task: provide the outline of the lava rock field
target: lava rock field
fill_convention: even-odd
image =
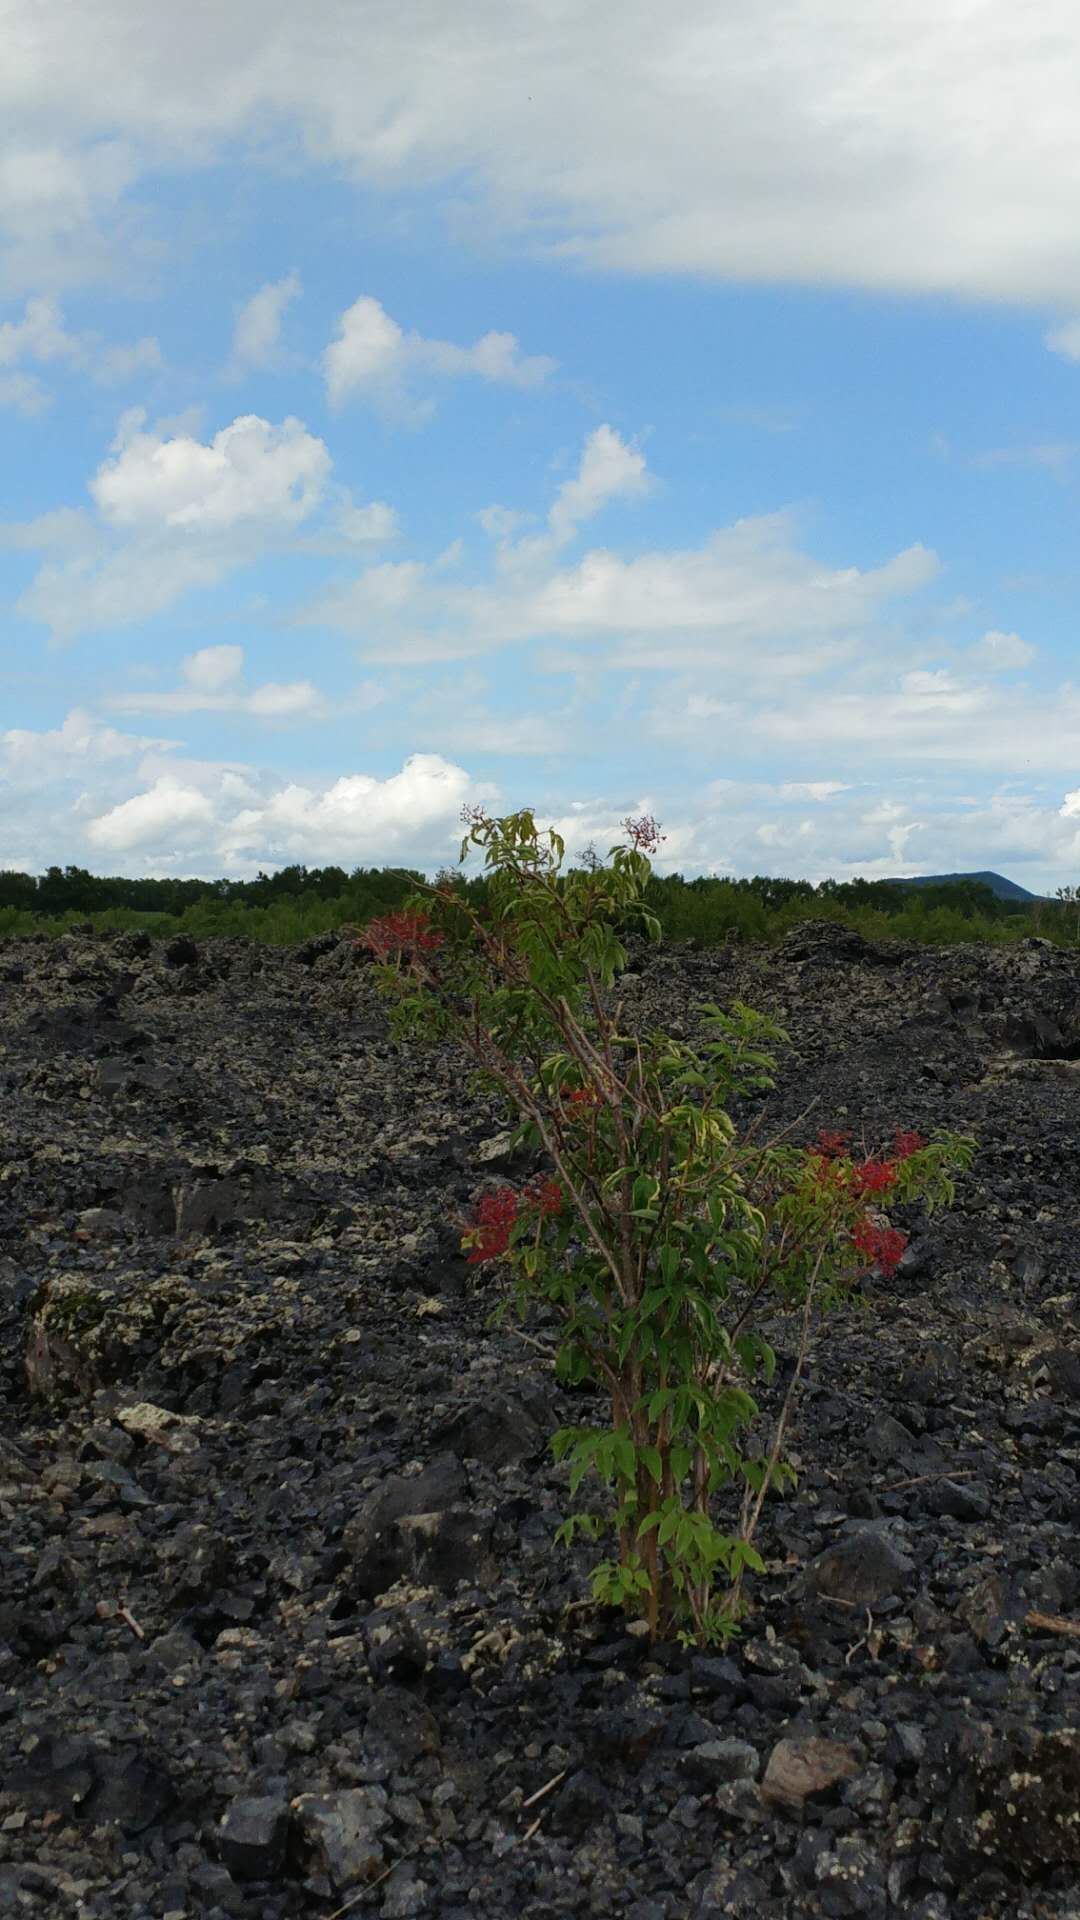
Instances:
[[[899,1268],[817,1331],[791,1436],[799,1490],[767,1503],[758,1543],[768,1564],[743,1634],[723,1651],[654,1646],[589,1600],[586,1557],[555,1545],[568,1485],[547,1444],[557,1425],[588,1421],[600,1403],[555,1384],[552,1322],[490,1324],[501,1282],[460,1255],[460,1223],[487,1180],[518,1176],[502,1115],[449,1050],[397,1052],[365,960],[344,932],[293,949],[84,933],[0,942],[0,1913],[88,1920],[290,1920],[292,1916],[673,1920],[870,1916],[872,1920],[1077,1920],[1080,1897],[1080,956],[1031,939],[1009,948],[876,945],[826,923],[807,923],[776,948],[638,954],[618,986],[626,1020],[692,1036],[697,1004],[745,999],[790,1031],[766,1122],[807,1143],[825,1126],[885,1141],[896,1127],[972,1132],[979,1148],[950,1213],[899,1219],[912,1238]],[[776,1322],[779,1392],[799,1329]]]

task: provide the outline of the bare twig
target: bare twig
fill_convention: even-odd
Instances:
[[[976,1470],[965,1470],[957,1473],[946,1469],[909,1478],[890,1483],[880,1489],[881,1493],[889,1493],[908,1489],[925,1484],[948,1480],[956,1482],[976,1477]]]
[[[865,1646],[869,1652],[869,1644],[870,1636],[873,1631],[873,1617],[872,1613],[868,1607],[866,1629],[861,1638],[852,1644],[845,1656],[845,1665],[849,1665],[857,1652]]]
[[[778,1418],[763,1478],[752,1504],[744,1500],[739,1536],[747,1545],[751,1544],[758,1526],[762,1509],[777,1465],[784,1436],[804,1367],[808,1348],[814,1295],[825,1253],[824,1245],[820,1250],[808,1284],[796,1363]],[[732,1598],[736,1605],[741,1590],[743,1571],[741,1566],[733,1583]]]
[[[352,1898],[337,1909],[329,1916],[327,1920],[338,1920],[359,1905],[374,1889],[387,1880],[397,1867],[407,1860],[413,1858],[415,1854],[408,1854],[402,1856],[383,1872],[359,1890]]]
[[[517,1338],[534,1348],[548,1359],[552,1358],[556,1350],[556,1346],[542,1341],[518,1328],[510,1328],[509,1331]]]
[[[1044,1614],[1036,1610],[1031,1610],[1025,1616],[1024,1624],[1035,1631],[1047,1632],[1080,1639],[1080,1620],[1072,1619],[1062,1616]]]
[[[521,1811],[525,1811],[537,1803],[555,1789],[566,1777],[567,1770],[563,1769],[522,1802]]]

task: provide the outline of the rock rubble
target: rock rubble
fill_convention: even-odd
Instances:
[[[657,1920],[867,1915],[873,1920],[1067,1920],[1080,1900],[1080,958],[1033,940],[1012,949],[878,947],[812,922],[775,949],[639,954],[619,987],[626,1019],[691,1033],[697,1004],[741,998],[776,1015],[792,1035],[767,1120],[806,1140],[826,1126],[887,1140],[895,1126],[973,1131],[980,1154],[951,1215],[904,1220],[912,1242],[897,1274],[825,1325],[812,1350],[792,1442],[801,1472],[797,1496],[768,1502],[760,1542],[768,1566],[744,1635],[724,1651],[656,1647],[587,1601],[586,1560],[555,1545],[567,1484],[546,1446],[555,1425],[589,1418],[590,1396],[560,1391],[550,1370],[551,1325],[490,1325],[499,1282],[460,1257],[457,1224],[485,1181],[507,1178],[506,1116],[474,1093],[451,1053],[395,1053],[367,969],[343,935],[291,950],[118,936],[6,941],[0,954],[0,1912],[84,1920],[277,1920],[334,1914],[535,1920],[579,1914]],[[794,1333],[777,1323],[782,1377]]]

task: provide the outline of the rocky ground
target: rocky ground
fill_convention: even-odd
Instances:
[[[90,935],[0,945],[0,1912],[130,1920],[355,1915],[666,1920],[817,1915],[1024,1920],[1080,1915],[1080,1326],[1080,959],[1031,940],[1014,950],[881,948],[811,925],[773,953],[656,954],[625,980],[639,1019],[691,1031],[695,1002],[741,997],[786,1019],[794,1041],[769,1112],[810,1139],[820,1127],[953,1127],[977,1134],[980,1154],[951,1215],[918,1221],[899,1273],[828,1324],[814,1344],[795,1432],[800,1492],[766,1507],[757,1611],[728,1653],[657,1649],[586,1603],[585,1565],[553,1544],[567,1489],[546,1437],[590,1408],[553,1385],[548,1326],[490,1328],[497,1280],[461,1260],[455,1223],[484,1179],[507,1168],[497,1110],[469,1094],[452,1056],[398,1056],[352,943],[332,934],[295,951]]]

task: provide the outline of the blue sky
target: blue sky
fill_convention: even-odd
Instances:
[[[437,0],[221,0],[211,16],[117,0],[1,0],[0,300],[0,868],[73,861],[101,872],[239,874],[290,861],[439,866],[455,847],[462,804],[533,805],[580,846],[605,845],[628,810],[662,817],[665,864],[688,871],[848,876],[996,867],[1040,891],[1080,879],[1077,460],[1080,449],[1080,146],[1072,100],[1080,17],[1058,0],[1032,20],[998,0],[909,0],[880,20],[855,0],[690,0],[673,15],[644,0],[567,4]]]

